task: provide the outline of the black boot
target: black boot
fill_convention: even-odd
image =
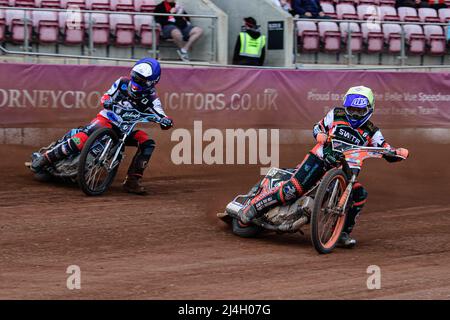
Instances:
[[[78,152],[78,150],[72,139],[70,139],[61,143],[52,149],[39,156],[32,160],[31,169],[35,173],[42,171],[46,167],[68,157],[70,155]]]
[[[126,192],[133,193],[141,195],[146,194],[146,190],[140,183],[141,179],[150,159],[155,146],[153,139],[148,141],[139,146],[138,150],[133,158],[127,173],[127,176],[123,184],[123,187]]]
[[[140,183],[141,178],[137,176],[127,176],[123,184],[123,188],[126,192],[140,195],[144,195],[147,193],[146,190]]]

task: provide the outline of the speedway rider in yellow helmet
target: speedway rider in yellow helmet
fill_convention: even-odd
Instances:
[[[272,208],[295,200],[311,189],[322,177],[329,168],[335,166],[339,158],[339,154],[333,151],[328,140],[328,135],[332,134],[337,139],[359,146],[390,147],[384,138],[380,130],[369,120],[374,111],[375,103],[374,95],[371,89],[363,86],[349,88],[345,96],[342,107],[337,107],[333,109],[320,121],[313,127],[313,135],[317,142],[315,146],[297,167],[291,179],[282,183],[266,193],[261,194],[252,199],[250,203],[239,212],[240,223],[243,228],[254,218],[260,216]],[[348,212],[347,218],[339,243],[345,247],[352,247],[356,244],[356,240],[351,238],[350,234],[355,224],[355,220],[365,204],[368,193],[359,182],[354,184],[352,195],[352,205]],[[405,158],[409,155],[407,149],[400,148],[395,150],[397,154]],[[387,161],[392,162],[402,160],[397,157],[384,157]]]

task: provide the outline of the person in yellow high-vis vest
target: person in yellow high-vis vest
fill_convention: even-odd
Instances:
[[[266,36],[261,34],[259,27],[255,19],[250,17],[244,19],[244,24],[243,29],[240,33],[237,39],[235,47],[233,60],[233,64],[240,65],[246,65],[263,66],[265,58]]]

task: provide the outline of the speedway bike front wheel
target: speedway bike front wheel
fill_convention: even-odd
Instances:
[[[78,183],[83,192],[89,196],[97,196],[103,194],[109,187],[113,181],[118,169],[118,163],[111,167],[111,163],[116,152],[119,142],[119,140],[116,134],[112,129],[107,128],[103,128],[95,131],[89,138],[83,148],[80,155],[78,171]],[[120,161],[120,154],[117,160]]]
[[[348,182],[346,175],[341,169],[334,168],[326,173],[319,186],[315,198],[313,211],[311,217],[311,239],[315,249],[322,254],[326,254],[332,252],[336,245],[339,239],[345,223],[346,217],[346,212],[345,207],[341,208],[342,203],[344,203],[345,192]]]

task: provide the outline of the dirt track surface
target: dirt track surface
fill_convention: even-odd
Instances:
[[[412,157],[403,163],[391,164],[384,161],[370,160],[361,176],[361,181],[369,191],[369,200],[354,233],[360,244],[352,250],[338,249],[330,255],[318,255],[311,245],[307,228],[304,236],[265,234],[255,239],[244,239],[234,236],[226,225],[215,216],[235,194],[246,192],[249,186],[258,179],[258,168],[234,166],[219,169],[188,166],[172,170],[164,165],[164,153],[159,150],[144,182],[150,194],[143,197],[121,193],[122,172],[107,195],[95,198],[87,198],[74,186],[44,184],[34,181],[23,163],[34,148],[0,145],[0,298],[51,299],[323,299],[397,299],[401,298],[424,299],[450,299],[450,196],[450,170],[447,164],[450,154],[448,145],[414,145],[411,141],[404,144],[412,151]],[[281,149],[281,166],[293,166],[302,159],[309,146],[286,146]],[[77,264],[81,269],[81,290],[66,289],[66,267]],[[379,265],[382,274],[380,290],[367,290],[368,265]]]

